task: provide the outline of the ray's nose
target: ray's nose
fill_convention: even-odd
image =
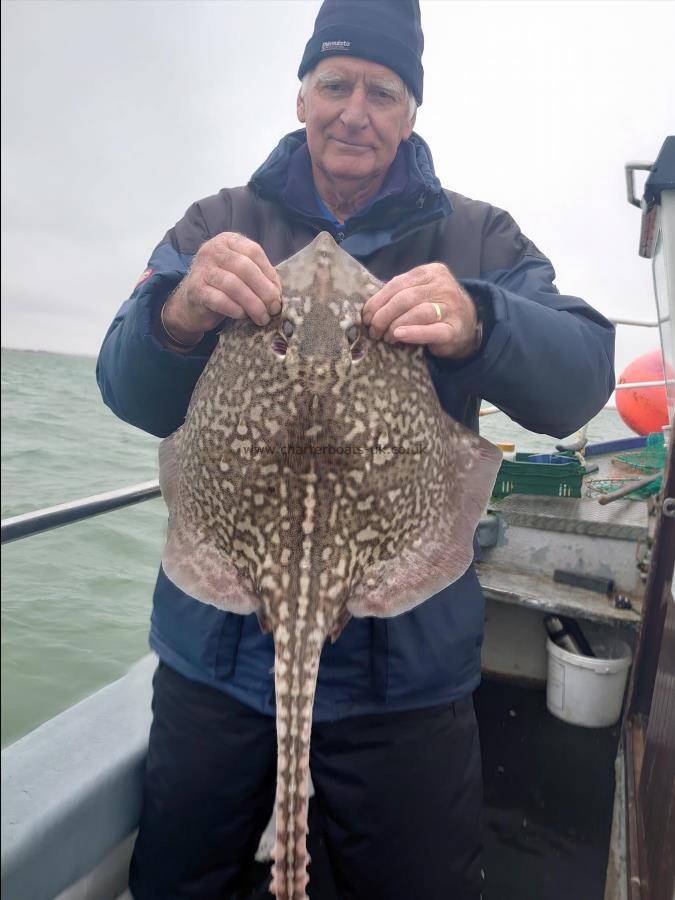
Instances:
[[[312,246],[314,250],[331,255],[337,246],[337,244],[330,233],[326,231],[322,231],[314,240]]]

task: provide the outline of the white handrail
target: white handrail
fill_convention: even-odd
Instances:
[[[620,383],[615,385],[615,390],[620,390],[632,388],[639,388],[659,386],[664,386],[667,384],[675,384],[675,379],[666,379],[668,380],[653,381]]]
[[[660,386],[664,386],[668,384],[675,384],[675,379],[667,379],[658,381],[631,382],[616,384],[615,391],[635,388],[643,388]],[[493,406],[480,407],[479,416],[482,417],[501,412],[500,408]]]
[[[640,327],[658,327],[663,322],[667,321],[667,319],[663,319],[660,321],[652,321],[617,318],[609,317],[609,321],[616,325],[624,325]]]

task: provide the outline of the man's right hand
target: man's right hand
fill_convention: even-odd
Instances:
[[[225,317],[240,319],[248,317],[258,325],[268,324],[270,317],[281,311],[281,280],[260,245],[238,233],[223,232],[203,244],[196,253],[189,272],[166,302],[163,311],[163,322],[167,330],[179,341],[188,345],[198,342],[206,331],[216,328]]]

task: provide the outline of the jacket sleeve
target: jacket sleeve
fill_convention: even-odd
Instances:
[[[514,420],[529,430],[558,437],[569,435],[591,419],[604,406],[614,387],[614,326],[580,298],[560,294],[554,284],[555,272],[551,263],[520,231],[513,219],[502,210],[494,209],[486,224],[481,257],[481,278],[460,280],[475,301],[484,322],[484,341],[480,353],[466,362],[440,359],[429,355],[430,365],[440,380],[451,378],[456,387],[488,401],[501,409]]]
[[[192,392],[217,341],[217,333],[208,333],[195,350],[186,354],[175,353],[164,348],[155,335],[161,306],[186,274],[198,246],[209,237],[199,204],[194,204],[179,223],[171,229],[154,251],[138,284],[116,315],[104,339],[97,362],[97,381],[104,401],[119,418],[156,436],[164,437],[176,430],[183,422]]]

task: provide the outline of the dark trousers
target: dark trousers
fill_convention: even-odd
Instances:
[[[312,726],[311,769],[323,830],[323,838],[339,900],[480,900],[482,788],[478,731],[471,696],[458,702],[406,712],[361,716]],[[187,679],[160,662],[154,681],[153,712],[140,829],[131,864],[130,885],[134,900],[229,900],[244,868],[251,862],[274,803],[276,768],[276,722],[212,688]],[[313,884],[310,865],[309,897],[321,900],[320,885]]]

